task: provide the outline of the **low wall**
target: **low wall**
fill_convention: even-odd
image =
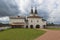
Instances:
[[[10,27],[0,27],[0,31],[3,30],[12,28]]]
[[[60,28],[60,26],[46,26],[46,28]]]

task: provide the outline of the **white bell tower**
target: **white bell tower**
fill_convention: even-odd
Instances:
[[[39,16],[36,14],[38,14],[36,6],[35,8],[31,7],[30,17],[31,16]]]

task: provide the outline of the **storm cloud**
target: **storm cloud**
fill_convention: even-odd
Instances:
[[[0,0],[0,16],[9,16],[18,15],[19,11],[17,3],[13,0]]]

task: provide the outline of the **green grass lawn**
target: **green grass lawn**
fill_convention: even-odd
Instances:
[[[39,36],[40,36],[46,32],[47,31],[33,29],[21,29],[15,28],[17,29],[11,29],[0,32],[0,40],[33,40]]]
[[[60,30],[60,28],[46,28],[49,30]]]

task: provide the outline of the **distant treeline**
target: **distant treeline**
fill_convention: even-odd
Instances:
[[[49,23],[45,26],[60,26],[60,24]]]
[[[6,26],[10,26],[10,24],[6,24],[0,23],[0,27]]]

